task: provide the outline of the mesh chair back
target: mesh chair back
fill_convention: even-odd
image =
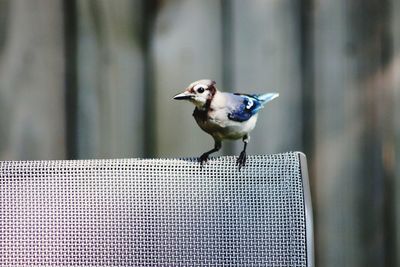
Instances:
[[[300,153],[286,153],[273,155],[249,156],[246,167],[238,170],[235,157],[222,157],[211,159],[202,169],[195,159],[132,159],[57,161],[0,161],[0,264],[14,266],[22,265],[79,266],[313,266],[311,205],[305,157]]]

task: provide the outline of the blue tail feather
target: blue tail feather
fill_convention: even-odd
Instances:
[[[264,104],[274,99],[280,95],[277,93],[266,93],[268,94],[257,95],[253,97],[255,97]]]

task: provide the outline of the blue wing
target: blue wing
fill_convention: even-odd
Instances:
[[[232,111],[228,114],[228,118],[231,120],[241,122],[249,120],[249,119],[261,109],[263,108],[263,101],[259,100],[257,96],[256,95],[252,95],[234,94],[240,97],[241,103]]]
[[[240,103],[234,105],[234,109],[227,115],[230,120],[241,122],[248,120],[260,110],[264,107],[264,104],[274,99],[280,95],[277,93],[270,93],[258,95],[254,94],[253,95],[236,93],[231,96],[235,99],[231,101],[233,102]]]

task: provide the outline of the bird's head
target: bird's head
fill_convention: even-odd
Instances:
[[[173,99],[178,100],[188,100],[200,108],[204,107],[206,105],[207,101],[211,101],[211,100],[215,94],[217,89],[215,87],[216,82],[211,80],[205,79],[201,80],[199,80],[194,82],[189,85],[183,93],[178,94],[173,97]]]

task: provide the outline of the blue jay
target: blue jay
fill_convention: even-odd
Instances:
[[[188,100],[196,106],[193,113],[195,119],[200,128],[209,134],[214,138],[214,148],[202,154],[199,159],[202,164],[208,160],[209,155],[220,150],[222,146],[222,140],[227,139],[234,140],[242,138],[244,143],[244,147],[239,156],[237,162],[240,169],[246,162],[246,148],[250,138],[249,134],[255,127],[259,111],[262,109],[264,104],[279,96],[279,93],[270,93],[258,95],[253,95],[221,92],[217,90],[215,81],[205,79],[196,81],[190,84],[183,93],[177,94],[172,98],[176,100]]]

